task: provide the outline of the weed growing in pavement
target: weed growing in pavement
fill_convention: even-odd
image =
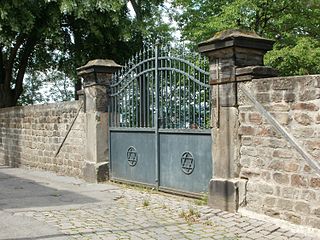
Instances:
[[[150,204],[149,200],[145,199],[144,198],[143,205],[145,207],[146,207],[150,205]]]
[[[208,226],[213,226],[214,224],[212,221],[208,220],[207,220],[203,223]]]
[[[207,193],[203,193],[203,194],[200,199],[196,199],[195,202],[195,204],[200,206],[203,205],[207,205],[208,203],[208,195]]]
[[[200,216],[200,215],[199,211],[196,210],[192,208],[190,208],[186,211],[182,210],[179,215],[182,219],[183,218],[189,223],[197,222],[199,220]]]

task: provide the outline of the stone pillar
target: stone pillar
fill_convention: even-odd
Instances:
[[[260,37],[255,34],[237,30],[228,30],[219,33],[209,40],[199,44],[199,51],[209,57],[210,67],[210,83],[212,87],[212,127],[213,145],[212,149],[213,165],[213,177],[209,184],[209,205],[220,209],[234,212],[237,210],[242,193],[245,189],[246,181],[238,178],[240,167],[239,157],[240,145],[240,141],[238,131],[239,124],[238,119],[238,95],[237,82],[250,80],[254,77],[261,77],[270,76],[275,73],[269,67],[263,67],[263,58],[265,53],[272,48],[274,42]]]
[[[86,160],[83,169],[83,178],[89,182],[100,182],[108,179],[109,165],[109,161],[108,157],[109,153],[108,144],[109,140],[108,137],[108,115],[107,110],[109,102],[107,92],[113,73],[121,67],[121,66],[111,60],[98,59],[90,61],[85,65],[77,69],[78,74],[83,80],[83,86],[86,120],[86,147]]]

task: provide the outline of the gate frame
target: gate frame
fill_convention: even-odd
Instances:
[[[150,131],[154,133],[155,139],[155,185],[151,185],[158,190],[177,193],[182,195],[186,195],[194,197],[199,197],[203,196],[203,193],[199,194],[191,192],[177,190],[160,186],[160,160],[159,156],[160,142],[159,143],[160,134],[166,132],[172,134],[182,133],[187,134],[211,135],[211,129],[196,129],[198,130],[178,128],[168,129],[159,127],[159,111],[160,107],[159,102],[159,92],[160,88],[159,77],[160,72],[168,71],[177,72],[182,75],[183,75],[188,79],[188,83],[195,83],[194,87],[197,87],[199,92],[206,88],[208,89],[208,105],[204,104],[204,108],[209,108],[204,110],[204,127],[206,124],[206,112],[210,119],[211,102],[210,97],[210,85],[201,81],[199,76],[199,80],[194,77],[187,72],[183,72],[177,68],[171,67],[169,69],[166,63],[165,66],[159,65],[159,61],[173,61],[171,60],[179,61],[179,68],[180,66],[180,61],[197,71],[200,76],[205,76],[209,79],[210,74],[193,63],[186,60],[182,59],[180,55],[176,57],[172,57],[169,52],[165,52],[169,55],[163,55],[159,54],[159,49],[157,45],[153,47],[142,51],[146,52],[154,50],[154,56],[148,59],[140,59],[136,54],[136,58],[141,60],[139,62],[135,63],[137,66],[152,59],[154,63],[154,67],[149,69],[154,69],[155,86],[154,91],[155,89],[154,98],[155,96],[154,120],[151,124],[151,128],[131,127],[128,128],[119,126],[120,127],[113,127],[112,124],[113,118],[112,113],[118,111],[118,107],[113,108],[114,101],[112,98],[114,91],[110,90],[110,98],[111,108],[110,105],[108,111],[110,115],[109,134],[110,140],[112,132],[139,132]],[[109,142],[110,175],[110,179],[117,182],[123,182],[131,184],[136,184],[149,186],[150,184],[112,177],[113,164],[111,158],[111,139]],[[118,86],[123,80],[121,77],[122,75],[127,76],[134,69],[139,68],[135,66],[131,70],[128,66],[128,72],[121,70],[114,74],[113,81],[111,82],[110,89],[114,86]],[[127,85],[134,81],[139,81],[139,77],[133,77],[131,81]],[[117,125],[117,118],[121,119],[116,112],[115,121]],[[200,112],[193,116],[200,115],[202,111],[199,103]],[[202,61],[204,58],[197,54]],[[119,87],[121,91],[126,88]],[[212,160],[210,156],[210,165],[212,164]],[[148,72],[148,68],[144,71]],[[138,76],[141,76],[138,71]],[[178,121],[181,121],[180,116]],[[186,119],[184,119],[185,123],[186,125]],[[211,157],[211,150],[209,154]],[[191,106],[189,102],[189,106]],[[208,179],[209,182],[210,177]]]

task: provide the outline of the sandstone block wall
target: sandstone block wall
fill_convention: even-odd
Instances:
[[[60,174],[81,177],[85,154],[85,116],[82,108],[70,132],[57,157],[55,155],[65,136],[82,103],[81,101],[70,102],[20,107],[16,107],[0,109],[0,164],[16,167],[20,166],[38,168],[45,170],[54,171]]]
[[[254,211],[299,224],[305,224],[320,229],[320,176],[316,174],[282,136],[281,137],[259,112],[253,106],[240,91],[239,113],[241,145],[240,152],[240,162],[241,166],[240,177],[248,179],[247,190],[247,208]],[[316,161],[320,162],[320,75],[315,76],[306,76],[258,79],[243,84],[247,87],[259,102],[297,139],[300,144]]]

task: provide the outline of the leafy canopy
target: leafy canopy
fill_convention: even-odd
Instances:
[[[319,73],[319,66],[320,58],[319,54],[320,26],[320,0],[214,0],[174,0],[174,6],[180,9],[176,13],[176,19],[179,24],[184,39],[194,42],[194,44],[209,38],[216,32],[232,28],[238,28],[255,31],[262,36],[276,40],[276,44],[273,50],[266,57],[266,63],[271,65],[279,69],[282,75],[303,74],[308,74]]]
[[[130,0],[135,10],[135,17],[130,16],[127,6],[128,1],[120,0],[21,0],[7,0],[0,3],[0,107],[12,106],[17,104],[19,98],[23,92],[24,86],[23,80],[26,73],[32,74],[37,71],[43,71],[55,65],[55,70],[65,73],[72,79],[76,79],[76,68],[95,58],[110,58],[122,63],[141,48],[144,41],[154,41],[154,38],[171,38],[167,32],[171,27],[163,23],[159,7],[163,0]],[[34,76],[33,84],[41,81]]]

